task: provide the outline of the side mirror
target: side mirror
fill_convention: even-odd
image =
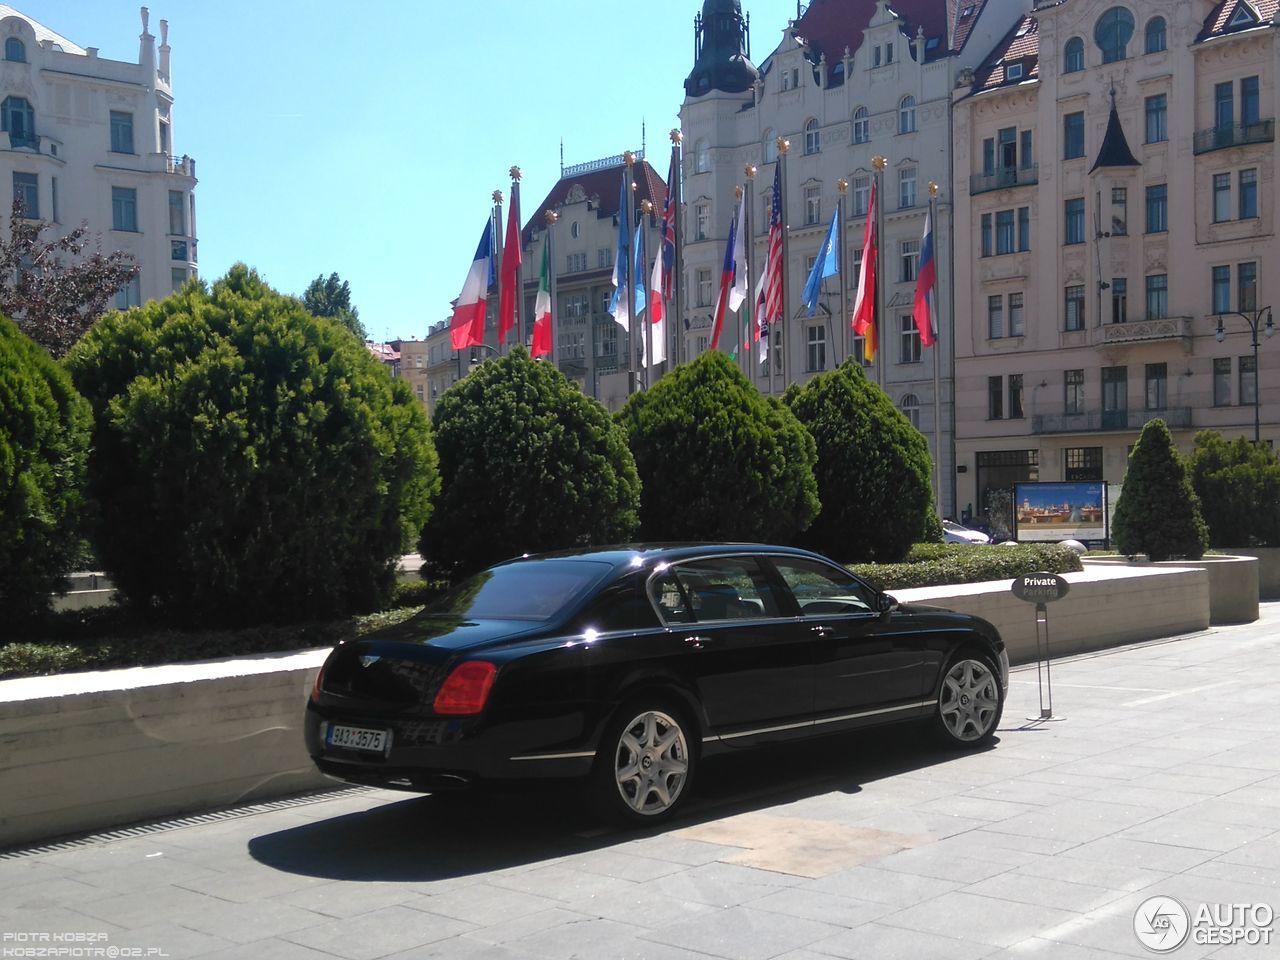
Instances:
[[[886,615],[898,607],[898,602],[891,595],[884,593],[877,594],[877,608],[882,615]]]

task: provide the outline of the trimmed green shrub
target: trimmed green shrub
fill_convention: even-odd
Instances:
[[[786,406],[776,399],[763,397],[722,351],[709,351],[661,378],[650,390],[633,395],[616,417],[626,430],[643,486],[640,513],[643,536],[648,540],[789,541],[812,522],[820,507],[814,473],[816,450],[813,439]]]
[[[1199,499],[1192,488],[1185,461],[1176,448],[1171,433],[1163,420],[1156,418],[1145,425],[1129,459],[1129,466],[1111,525],[1112,537],[1121,553],[1130,556],[1145,552],[1153,562],[1176,558],[1200,559],[1208,543],[1208,531],[1200,510]]]
[[[1027,573],[1042,571],[1058,573],[1075,572],[1083,569],[1080,559],[1074,552],[1057,544],[1020,545],[1015,546],[951,544],[921,544],[912,549],[905,562],[885,564],[876,563],[852,565],[849,569],[881,590],[981,582],[1008,579]]]
[[[925,528],[921,536],[921,543],[937,544],[945,542],[945,533],[942,521],[935,508],[931,506],[925,520]]]
[[[0,621],[14,622],[30,618],[48,609],[49,595],[65,587],[65,577],[81,552],[78,528],[81,518],[82,492],[91,424],[90,407],[73,388],[69,377],[42,348],[23,334],[9,319],[0,316]]]
[[[431,495],[438,489],[436,459],[425,414],[403,381],[393,380],[360,343],[332,321],[311,317],[299,301],[271,290],[252,270],[238,264],[210,289],[192,282],[169,298],[101,320],[67,357],[74,380],[91,403],[97,418],[88,485],[98,511],[94,545],[128,602],[174,623],[217,625],[327,618],[379,608],[391,597],[398,559],[429,515]]]
[[[1228,442],[1216,431],[1197,432],[1190,464],[1192,484],[1200,501],[1201,509],[1209,529],[1209,543],[1215,547],[1280,546],[1280,459],[1271,448],[1255,445],[1242,436]]]
[[[930,474],[933,467],[926,440],[877,385],[869,380],[858,363],[849,359],[832,372],[815,377],[803,386],[794,385],[786,392],[785,401],[817,442],[818,460],[815,470],[822,511],[803,539],[807,546],[843,561],[896,561],[905,556],[911,545],[925,537],[933,514]]]
[[[522,347],[506,356],[484,362],[442,395],[433,418],[443,486],[438,508],[421,534],[420,550],[432,573],[453,574],[466,573],[520,554],[629,540],[636,530],[640,485],[625,435],[601,404],[586,396],[551,364],[531,360]]]

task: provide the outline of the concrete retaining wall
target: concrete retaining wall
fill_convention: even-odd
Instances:
[[[1259,586],[1258,561],[1252,556],[1210,555],[1195,561],[1130,562],[1124,557],[1109,557],[1087,558],[1083,561],[1087,568],[1114,568],[1118,565],[1136,569],[1193,568],[1206,570],[1208,576],[1210,622],[1214,624],[1248,623],[1259,619]]]
[[[1255,557],[1258,561],[1259,596],[1261,600],[1271,600],[1280,599],[1280,548],[1272,547],[1244,547],[1240,548],[1224,548],[1227,553],[1247,557]]]
[[[1198,631],[1209,627],[1209,574],[1201,569],[1110,566],[1063,575],[1071,586],[1066,597],[1047,605],[1052,656],[1057,657],[1112,646]],[[986,583],[891,591],[900,602],[926,603],[980,616],[995,624],[1007,644],[1011,661],[1015,664],[1036,660],[1035,605],[1017,599],[1010,591],[1011,580]]]
[[[303,791],[332,783],[316,773],[304,748],[301,726],[305,699],[326,650],[303,653],[0,681],[0,847]],[[1209,589],[1205,570],[1114,566],[1066,575],[1072,586],[1069,595],[1049,608],[1054,656],[1203,629],[1208,625]],[[1034,607],[1011,596],[1010,581],[897,591],[900,601],[932,603],[983,616],[1000,628],[1015,663],[1035,659]]]

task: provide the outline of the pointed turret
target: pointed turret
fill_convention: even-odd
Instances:
[[[750,89],[758,77],[758,71],[749,59],[749,24],[743,14],[739,0],[704,0],[702,11],[695,19],[695,64],[685,83],[686,95],[696,98],[715,90],[731,93],[741,93]]]
[[[1117,168],[1136,167],[1141,165],[1130,150],[1116,107],[1114,87],[1111,91],[1111,108],[1105,135],[1097,158],[1090,172],[1091,174],[1101,168]]]

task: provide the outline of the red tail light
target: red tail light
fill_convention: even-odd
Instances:
[[[460,664],[453,669],[440,688],[434,701],[433,710],[437,715],[472,715],[480,713],[483,709],[498,670],[494,664],[483,661],[468,661]]]
[[[327,658],[317,673],[310,695],[310,700],[317,703],[320,698],[325,670],[327,663]]]

